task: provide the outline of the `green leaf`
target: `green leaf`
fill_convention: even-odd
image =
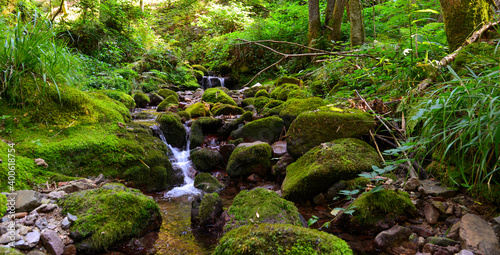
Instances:
[[[430,13],[439,14],[441,13],[437,11],[432,9],[424,9],[422,10],[417,10],[412,12],[415,13]]]
[[[384,189],[385,188],[381,185],[377,186],[369,191],[368,193],[376,193]]]

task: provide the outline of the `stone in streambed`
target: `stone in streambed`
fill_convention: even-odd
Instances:
[[[315,110],[325,105],[326,104],[321,98],[315,97],[304,99],[290,99],[283,104],[281,109],[282,109],[279,113],[279,117],[283,119],[287,127],[290,127],[291,123],[302,113]]]
[[[208,148],[204,147],[206,148],[195,149],[190,152],[190,157],[192,161],[193,164],[198,171],[204,172],[208,172],[215,169],[218,166],[223,163],[223,156],[216,150],[212,150]]]
[[[477,215],[469,213],[463,216],[461,220],[459,233],[461,244],[462,249],[466,249],[475,253],[480,254],[489,255],[500,254],[500,248],[499,241],[493,229],[487,222]]]
[[[384,250],[397,243],[400,242],[408,240],[408,239],[412,232],[409,228],[404,227],[402,226],[396,225],[394,226],[388,230],[380,232],[375,238],[375,245],[382,250]]]
[[[41,236],[41,240],[43,241],[45,247],[49,252],[50,253],[54,255],[62,255],[64,251],[64,243],[60,237],[57,232],[51,230],[47,230],[42,232]]]
[[[256,173],[262,176],[266,176],[266,174],[270,168],[270,158],[272,157],[271,148],[267,143],[257,141],[253,143],[240,143],[232,153],[229,159],[227,166],[227,173],[232,176],[239,176],[249,174]]]
[[[38,192],[31,190],[21,190],[16,192],[18,194],[17,195],[15,199],[15,206],[16,212],[29,212],[41,205],[42,203],[41,204],[42,195]]]
[[[214,177],[209,173],[201,173],[197,175],[196,176],[194,182],[194,187],[202,190],[208,193],[212,193],[217,191],[225,187],[225,185],[221,184],[218,180],[218,179]]]
[[[191,226],[196,227],[203,227],[214,226],[221,215],[223,211],[222,206],[222,200],[217,193],[208,193],[203,196],[203,198],[199,198],[195,199],[192,203],[191,216]]]
[[[219,128],[221,128],[223,120],[209,117],[201,117],[196,120],[192,123],[191,128],[190,147],[195,148],[202,145],[205,139],[205,135],[212,134],[217,134]]]
[[[231,136],[236,139],[242,138],[246,141],[250,142],[261,141],[269,143],[273,143],[278,140],[285,126],[283,120],[278,117],[268,117],[256,120],[255,120],[239,128],[231,133]]]
[[[160,128],[165,136],[168,143],[174,147],[181,148],[186,145],[186,130],[183,125],[179,116],[173,113],[168,112],[164,113],[157,117],[156,121],[160,124]]]

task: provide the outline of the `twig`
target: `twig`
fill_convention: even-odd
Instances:
[[[379,147],[371,130],[369,130],[369,134],[370,134],[376,147],[376,149],[378,153],[384,164],[385,166],[386,162],[381,152],[380,151]]]
[[[244,85],[247,86],[253,82],[259,75],[276,65],[277,65],[285,59],[288,57],[284,56],[280,59],[280,60],[260,71],[246,84]]]
[[[72,126],[75,122],[74,120],[73,122],[66,127],[62,128],[59,132],[54,135],[55,136],[50,137],[50,139],[54,138],[56,136],[63,131],[63,130],[68,128]]]
[[[399,147],[394,143],[379,135],[375,134],[374,136],[378,139],[390,145],[391,147],[395,148]]]

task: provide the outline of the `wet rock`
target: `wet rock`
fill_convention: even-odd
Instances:
[[[42,240],[46,249],[53,255],[62,255],[64,251],[64,247],[65,247],[64,243],[60,237],[57,233],[57,232],[51,230],[47,230],[42,232],[41,237]]]
[[[116,249],[128,255],[142,255],[153,254],[152,249],[154,249],[154,243],[158,238],[158,233],[156,232],[152,232],[150,233],[149,233],[143,237],[139,238],[134,238],[127,242],[117,247]]]
[[[420,236],[426,238],[432,236],[434,233],[430,230],[422,226],[414,225],[410,226],[411,229]]]
[[[198,171],[204,172],[208,172],[215,169],[218,166],[223,163],[223,156],[216,150],[212,150],[208,148],[201,148],[199,149],[195,149],[190,152],[190,156],[193,164]]]
[[[269,143],[273,143],[278,140],[285,126],[285,125],[282,119],[278,117],[273,116],[255,120],[245,125],[230,133],[232,137],[236,139],[242,138],[246,141],[251,142],[260,141]]]
[[[407,191],[412,191],[416,190],[419,185],[420,187],[420,180],[418,178],[414,177],[409,179],[408,180],[404,188]]]
[[[218,180],[218,179],[214,177],[209,173],[201,173],[195,176],[194,184],[194,187],[202,190],[208,193],[216,192],[217,191],[225,187],[225,185],[221,184]]]
[[[429,203],[426,203],[424,207],[424,213],[426,221],[430,224],[436,224],[440,215],[438,210],[433,206]]]
[[[29,212],[41,205],[41,203],[42,195],[39,193],[35,191],[31,190],[19,190],[21,191],[17,191],[17,193],[15,205],[16,212]]]
[[[236,147],[236,145],[232,144],[223,144],[225,145],[221,145],[219,149],[220,154],[223,156],[223,162],[226,163],[227,163],[231,154],[234,150]]]
[[[148,95],[150,99],[149,105],[152,106],[156,106],[161,103],[164,99],[163,97],[156,93],[149,93]]]
[[[404,227],[397,225],[394,226],[388,230],[380,232],[375,238],[375,245],[382,250],[384,250],[389,247],[399,242],[408,240],[408,239],[412,232],[409,228]]]
[[[449,198],[455,195],[456,191],[444,187],[440,185],[440,183],[435,181],[429,180],[423,180],[422,182],[421,180],[421,185],[418,189],[421,194],[425,195],[429,195],[434,197],[438,197]]]
[[[194,227],[205,227],[214,226],[221,215],[223,211],[222,206],[222,200],[217,193],[204,194],[203,198],[194,199],[192,203],[191,216],[191,225]]]
[[[500,254],[500,247],[498,239],[493,229],[487,222],[477,215],[469,213],[463,216],[461,220],[459,233],[461,244],[462,249],[466,249],[474,252],[480,254],[489,255]]]
[[[178,148],[182,148],[186,143],[186,130],[184,126],[181,122],[180,116],[174,113],[166,112],[158,116],[156,120],[160,125],[160,129],[162,130],[167,142],[174,147]]]
[[[281,157],[287,154],[287,148],[286,141],[277,141],[270,147],[272,148],[273,156],[276,157]]]
[[[228,162],[227,167],[227,173],[232,176],[237,176],[255,173],[265,177],[267,173],[270,168],[270,158],[272,157],[271,148],[268,143],[260,142],[256,142],[252,143],[243,143],[238,145],[231,155]]]
[[[274,175],[278,175],[285,176],[286,174],[286,169],[290,164],[294,162],[294,158],[290,155],[287,153],[285,154],[284,154],[272,168],[271,173]]]

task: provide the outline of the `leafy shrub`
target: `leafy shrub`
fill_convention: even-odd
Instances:
[[[196,23],[195,24],[200,27],[207,29],[212,32],[220,34],[228,33],[243,29],[251,24],[254,20],[249,16],[253,13],[250,12],[250,7],[244,6],[240,3],[231,3],[228,5],[221,5],[213,2],[207,7],[208,13],[200,15]]]

